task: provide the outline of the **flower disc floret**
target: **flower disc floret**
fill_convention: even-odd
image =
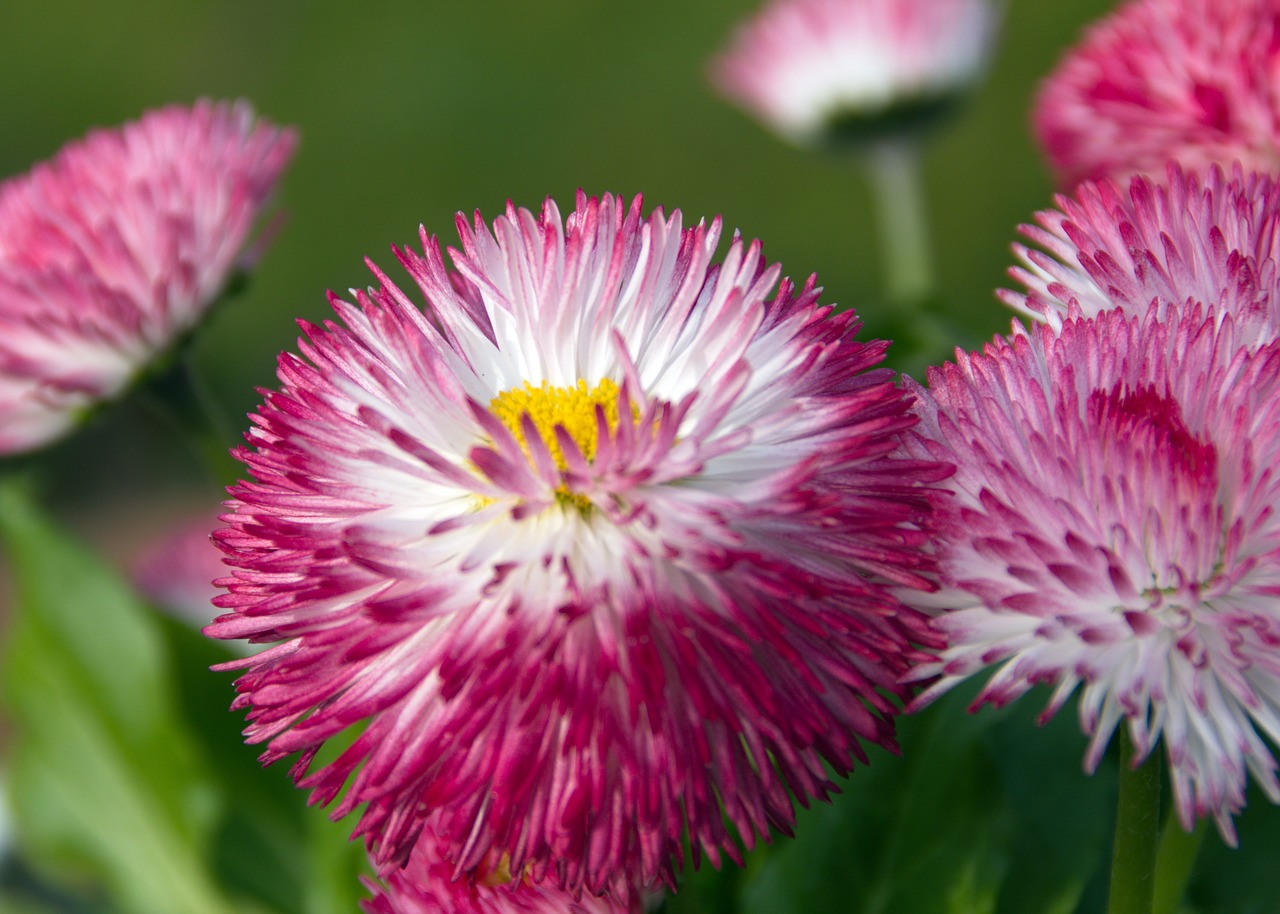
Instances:
[[[62,149],[54,159],[0,185],[0,454],[35,449],[64,435],[93,405],[116,396],[196,325],[238,269],[250,265],[244,246],[296,146],[294,133],[256,119],[248,104],[200,101],[191,107],[174,106],[146,113],[139,120],[113,130],[98,130]]]
[[[1275,0],[1131,0],[1089,28],[1080,44],[1069,52],[1041,87],[1034,108],[1034,132],[1066,188],[1083,179],[1125,178],[1137,172],[1160,174],[1170,159],[1189,169],[1201,171],[1216,162],[1227,168],[1238,161],[1248,170],[1273,172],[1280,168],[1280,96],[1276,76],[1280,69],[1280,4]]]
[[[601,431],[607,434],[616,431],[618,424],[617,401],[620,387],[611,379],[606,378],[591,386],[581,379],[571,387],[556,387],[544,381],[537,388],[528,382],[520,387],[501,392],[490,401],[489,409],[512,433],[527,454],[530,450],[523,431],[523,418],[527,415],[532,421],[538,437],[545,442],[557,467],[563,471],[569,469],[566,459],[557,439],[556,428],[562,428],[588,462],[594,461]],[[603,418],[603,430],[598,423],[597,410]]]
[[[460,247],[446,258],[437,239],[422,233],[423,253],[396,251],[428,302],[425,313],[375,267],[379,288],[332,301],[339,320],[306,328],[300,355],[286,354],[240,456],[255,478],[237,485],[218,539],[233,569],[212,636],[282,642],[251,659],[236,688],[267,762],[300,752],[294,776],[340,816],[356,810],[378,866],[403,863],[429,818],[450,864],[464,875],[505,854],[512,872],[595,894],[669,879],[687,847],[714,862],[793,820],[792,804],[829,792],[828,768],[847,773],[866,741],[890,746],[901,677],[928,642],[921,615],[901,605],[894,588],[930,587],[920,528],[937,465],[890,457],[909,419],[909,399],[878,364],[885,346],[856,340],[857,318],[820,305],[814,280],[797,289],[751,245],[735,237],[717,264],[720,222],[684,228],[679,213],[642,215],[641,202],[581,197],[566,219],[549,200],[538,215],[513,206],[491,226],[459,217]],[[363,729],[336,759],[310,769],[323,744],[357,724]]]
[[[1142,318],[1114,309],[1092,318],[1070,317],[1057,332],[1043,324],[930,371],[928,391],[919,390],[921,423],[908,437],[908,455],[954,462],[957,468],[932,523],[944,590],[932,598],[942,610],[932,623],[949,644],[936,661],[920,666],[913,679],[936,679],[917,701],[917,707],[985,668],[996,668],[975,702],[1005,705],[1039,683],[1054,686],[1045,717],[1053,714],[1078,690],[1081,727],[1091,737],[1085,764],[1094,769],[1117,726],[1126,726],[1140,759],[1165,744],[1178,818],[1189,830],[1197,817],[1212,816],[1230,843],[1250,773],[1273,802],[1280,802],[1275,759],[1266,739],[1280,740],[1280,599],[1280,520],[1273,509],[1280,497],[1280,342],[1253,349],[1240,346],[1233,316],[1154,302]]]
[[[589,388],[586,381],[581,379],[572,387],[556,387],[544,382],[536,388],[528,382],[521,387],[499,393],[489,404],[489,409],[513,434],[527,458],[533,458],[524,430],[525,416],[532,422],[535,434],[545,445],[557,468],[562,471],[568,470],[568,463],[559,442],[557,429],[561,429],[589,464],[595,459],[599,438],[616,430],[618,423],[617,401],[619,389],[615,382],[607,378]],[[556,490],[560,501],[588,511],[592,503],[585,496],[572,494],[565,485]]]

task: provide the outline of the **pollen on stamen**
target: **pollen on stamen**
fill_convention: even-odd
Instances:
[[[567,470],[567,464],[554,431],[557,426],[563,426],[588,461],[594,460],[598,445],[597,434],[596,406],[603,406],[610,432],[618,426],[618,384],[607,377],[588,389],[587,381],[579,379],[573,387],[554,386],[544,381],[537,387],[526,381],[522,386],[501,392],[490,401],[489,409],[514,435],[527,456],[529,452],[521,425],[521,418],[528,413],[560,470]]]
[[[504,853],[491,866],[487,858],[476,870],[476,880],[479,884],[489,887],[509,885],[518,878],[510,872],[510,856]],[[518,877],[521,882],[524,878],[524,874],[522,871]]]
[[[500,392],[489,402],[488,409],[513,433],[527,459],[530,452],[522,424],[523,417],[528,414],[559,470],[563,471],[569,468],[555,431],[556,427],[563,427],[588,462],[593,461],[598,449],[597,406],[603,409],[608,429],[612,432],[618,425],[618,383],[606,377],[591,387],[581,378],[572,386],[557,386],[544,381],[536,387],[527,381],[521,386]],[[591,507],[589,497],[571,491],[562,483],[556,490],[557,500],[566,507],[572,506],[584,511]]]

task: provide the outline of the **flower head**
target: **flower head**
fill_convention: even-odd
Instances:
[[[260,212],[293,152],[294,134],[256,120],[247,104],[200,102],[190,108],[175,106],[151,112],[116,130],[99,130],[63,148],[54,159],[0,185],[0,454],[33,449],[54,440],[73,427],[84,410],[121,392],[140,372],[194,326],[229,280]]]
[[[879,363],[885,345],[856,341],[857,318],[820,306],[813,279],[798,290],[763,260],[759,244],[733,238],[722,263],[713,264],[721,223],[683,228],[680,216],[582,196],[566,220],[549,200],[539,215],[512,206],[492,226],[458,217],[461,246],[447,268],[438,241],[422,231],[423,254],[396,251],[429,303],[424,315],[389,278],[353,304],[330,297],[340,321],[305,327],[301,358],[287,353],[240,456],[256,479],[236,486],[219,540],[235,570],[211,636],[284,642],[249,661],[236,705],[250,709],[249,739],[267,743],[265,761],[303,752],[295,775],[325,803],[349,786],[335,814],[363,807],[360,825],[380,863],[403,861],[429,813],[459,871],[473,871],[492,851],[508,854],[512,870],[593,892],[670,877],[686,832],[694,857],[736,856],[735,842],[793,822],[792,803],[830,790],[823,763],[846,773],[864,741],[890,745],[897,677],[915,660],[923,621],[890,594],[891,585],[926,586],[918,522],[926,506],[920,487],[938,468],[891,458],[910,404]],[[305,773],[323,742],[361,721],[365,729],[336,761]]]
[[[623,900],[587,895],[577,898],[558,887],[534,882],[527,875],[510,872],[505,861],[491,854],[473,878],[456,878],[452,866],[440,855],[447,845],[428,827],[414,846],[406,865],[386,868],[381,875],[381,883],[366,879],[365,883],[375,895],[360,905],[367,914],[638,914],[642,909],[639,894],[635,892]]]
[[[739,27],[731,47],[713,62],[712,78],[722,93],[784,137],[802,146],[828,141],[879,139],[931,123],[956,102],[979,76],[988,59],[998,17],[989,0],[772,0],[752,19]]]
[[[1160,172],[1171,158],[1198,170],[1215,161],[1227,166],[1239,160],[1247,170],[1274,171],[1280,167],[1280,4],[1273,0],[1132,0],[1093,26],[1044,83],[1035,105],[1034,130],[1052,165],[1067,186],[1085,178],[1124,177],[1137,172]]]
[[[1189,174],[1171,163],[1163,184],[1142,175],[1131,179],[1127,195],[1110,180],[1083,183],[1071,197],[1058,196],[1058,209],[1037,213],[1037,226],[1022,226],[1020,231],[1042,250],[1013,246],[1023,265],[1009,271],[1026,289],[1026,293],[1002,291],[1002,300],[1025,315],[1058,327],[1073,310],[1089,318],[1120,306],[1131,316],[1142,316],[1154,300],[1162,312],[1167,305],[1200,305],[1222,317],[1233,315],[1242,345],[1257,345],[1280,336],[1280,230],[1280,189],[1275,178],[1258,174],[1244,175],[1238,166],[1229,177],[1215,165],[1204,175]]]
[[[1038,683],[1055,686],[1044,716],[1053,715],[1078,688],[1080,724],[1091,739],[1085,763],[1093,770],[1117,725],[1125,724],[1141,759],[1162,739],[1168,756],[1177,813],[1188,829],[1196,816],[1214,816],[1227,840],[1234,840],[1231,817],[1243,807],[1249,772],[1273,801],[1280,801],[1275,760],[1263,737],[1280,738],[1280,518],[1274,509],[1280,494],[1280,343],[1253,350],[1240,347],[1232,317],[1168,304],[1162,321],[1154,304],[1142,318],[1115,309],[1093,318],[1071,317],[1057,333],[1043,325],[932,370],[918,407],[922,422],[908,438],[908,455],[952,462],[958,469],[947,484],[954,498],[934,515],[934,533],[943,585],[935,627],[949,642],[937,660],[920,666],[913,678],[939,677],[916,703],[920,705],[986,667],[997,667],[976,701],[1007,704]]]

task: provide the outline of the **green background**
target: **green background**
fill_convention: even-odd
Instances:
[[[321,319],[328,313],[325,292],[369,285],[365,255],[402,278],[388,248],[415,241],[418,227],[454,240],[453,215],[478,209],[491,220],[509,200],[533,208],[549,195],[570,209],[575,190],[645,195],[648,207],[680,208],[690,220],[722,214],[727,226],[763,240],[767,256],[797,278],[816,272],[830,302],[856,307],[874,333],[887,315],[878,302],[879,253],[864,175],[848,160],[811,154],[784,144],[711,92],[706,64],[753,4],[723,0],[650,0],[644,3],[397,0],[358,5],[338,2],[128,2],[113,4],[53,1],[0,4],[0,174],[18,174],[94,125],[116,125],[154,106],[201,97],[246,97],[267,118],[298,127],[303,141],[279,196],[289,221],[260,265],[247,292],[216,314],[197,345],[198,362],[236,427],[259,400],[255,388],[272,383],[275,355],[294,343],[296,318]],[[924,162],[943,305],[976,340],[1006,328],[1010,316],[991,294],[1004,280],[1016,226],[1051,201],[1051,182],[1028,134],[1028,112],[1035,85],[1106,4],[1097,0],[1050,3],[1010,2],[992,70],[968,105],[929,144]],[[120,500],[137,503],[136,482],[158,495],[204,482],[195,468],[169,458],[174,444],[126,410],[58,451],[63,471],[55,488],[72,511]]]

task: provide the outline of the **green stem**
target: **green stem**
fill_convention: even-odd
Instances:
[[[190,392],[192,402],[198,406],[206,435],[211,435],[222,454],[239,440],[225,413],[195,367],[190,351],[183,351],[181,359],[181,373]]]
[[[166,372],[143,383],[138,392],[138,400],[177,435],[200,461],[213,481],[220,486],[234,482],[239,476],[239,465],[230,455],[229,450],[236,442],[221,411],[201,382],[186,353],[181,353]]]
[[[1160,811],[1160,792],[1161,770],[1159,752],[1153,752],[1138,767],[1134,767],[1134,747],[1126,727],[1120,726],[1120,764],[1119,791],[1108,909],[1109,914],[1152,914]]]
[[[885,142],[872,147],[865,156],[881,237],[886,297],[902,311],[915,311],[933,291],[933,277],[928,225],[918,151],[910,142]]]
[[[1154,893],[1154,914],[1178,914],[1194,864],[1208,827],[1207,820],[1200,820],[1191,833],[1184,832],[1176,815],[1168,815],[1157,851]]]

